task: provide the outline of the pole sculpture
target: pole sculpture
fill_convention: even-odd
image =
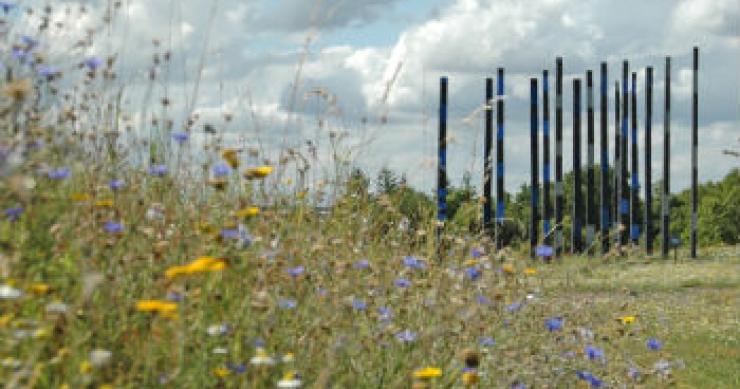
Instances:
[[[661,252],[663,259],[668,257],[670,237],[670,151],[670,65],[671,59],[668,55],[665,60],[665,87],[664,92],[665,96],[664,105],[664,137],[663,141],[664,145],[663,154],[663,189],[661,201],[661,214],[662,224],[661,229],[662,241]]]
[[[497,249],[503,249],[503,243],[500,236],[504,218],[504,146],[503,140],[504,136],[504,103],[503,99],[504,91],[504,68],[498,68],[497,87],[497,149],[496,153],[497,163],[497,207],[496,212],[498,231],[496,235],[496,245]]]
[[[581,187],[581,129],[581,96],[581,79],[573,79],[573,172],[574,176],[573,185],[574,200],[573,204],[572,241],[572,253],[576,254],[582,252],[582,235],[581,231],[583,219],[582,188]]]
[[[636,80],[637,76],[635,72],[632,72],[631,85],[631,123],[632,127],[631,136],[631,201],[630,205],[631,213],[630,219],[631,221],[630,236],[632,241],[636,246],[639,242],[640,232],[640,226],[638,222],[639,202],[639,176],[638,172],[639,164],[638,142],[637,137],[638,132],[637,123],[637,103]]]
[[[628,79],[629,75],[628,66],[626,59],[623,63],[622,98],[622,115],[621,126],[622,128],[620,140],[621,144],[620,156],[621,168],[620,212],[621,218],[620,222],[621,226],[620,243],[623,247],[627,245],[629,234],[629,190],[627,178],[628,174],[628,157],[627,150],[628,128],[628,113],[629,109],[628,102]]]
[[[542,87],[543,97],[543,115],[542,113],[543,123],[543,204],[544,215],[543,223],[544,244],[550,246],[552,243],[551,224],[552,212],[552,205],[550,197],[550,145],[549,112],[549,89],[548,70],[543,70],[543,83]]]
[[[562,164],[562,57],[556,57],[556,91],[555,130],[555,222],[556,226],[555,235],[555,254],[557,258],[561,255],[563,246],[563,229],[562,225],[563,219],[564,189],[563,185]]]
[[[693,47],[693,71],[692,94],[692,167],[691,190],[692,211],[691,226],[691,259],[697,259],[697,239],[698,205],[698,114],[698,62],[699,51],[698,47]]]
[[[534,259],[538,238],[538,200],[539,196],[538,189],[539,185],[538,174],[538,103],[538,93],[537,78],[530,78],[530,99],[531,105],[530,124],[531,134],[530,132],[531,154],[531,203],[530,238],[530,258]]]
[[[442,229],[447,217],[447,202],[446,204],[447,188],[446,155],[447,109],[447,99],[448,81],[447,77],[440,77],[440,84],[439,107],[439,123],[438,146],[438,177],[437,181],[438,209],[438,225],[437,230],[438,258],[441,259],[443,251],[442,248]]]
[[[594,110],[593,87],[593,74],[591,70],[587,70],[587,77],[587,162],[586,221],[586,245],[589,255],[593,255],[593,243],[595,235],[596,215],[595,197],[596,197],[595,183],[594,152]]]
[[[613,222],[615,226],[619,227],[621,222],[621,212],[620,208],[621,202],[621,120],[620,110],[621,106],[620,102],[619,81],[615,81],[615,91],[614,95],[615,109],[615,118],[614,122],[615,126],[614,160],[613,201]],[[621,237],[621,232],[615,236],[615,243],[619,245]]]
[[[650,256],[653,252],[653,229],[652,206],[652,183],[651,181],[652,169],[651,165],[652,153],[651,139],[652,135],[652,107],[653,67],[647,67],[646,72],[646,101],[645,124],[645,189],[644,193],[645,199],[644,223],[645,227],[646,254]]]
[[[601,253],[604,254],[608,252],[609,248],[610,201],[609,184],[608,130],[607,128],[608,114],[608,99],[607,62],[601,62],[600,77],[600,107],[601,111],[600,116],[600,167],[601,171],[600,186],[600,198],[601,212],[600,223],[601,245]]]
[[[492,142],[492,137],[493,89],[493,82],[492,78],[486,78],[485,83],[485,133],[483,185],[484,196],[483,211],[483,227],[486,235],[490,235],[491,229],[491,202],[492,180],[492,160],[491,156]]]

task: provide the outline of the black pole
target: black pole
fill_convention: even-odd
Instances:
[[[587,180],[586,201],[587,205],[586,210],[586,247],[588,247],[588,254],[593,256],[593,244],[595,235],[596,215],[595,196],[596,198],[595,179],[594,154],[594,109],[593,86],[593,73],[589,69],[586,74],[587,78]]]
[[[601,170],[600,187],[600,203],[601,207],[600,228],[602,254],[608,253],[609,247],[609,233],[610,213],[609,172],[608,133],[607,125],[608,123],[608,97],[607,62],[601,62],[600,85],[600,107],[601,111],[600,116],[600,166]]]
[[[697,259],[697,233],[698,211],[698,71],[699,51],[698,47],[693,47],[693,71],[692,94],[692,167],[691,190],[692,211],[691,226],[691,259]]]
[[[531,106],[530,124],[531,134],[530,138],[531,148],[531,209],[530,232],[530,258],[534,259],[538,238],[538,212],[539,187],[538,172],[538,102],[538,93],[537,78],[530,78]]]
[[[653,230],[652,205],[652,169],[651,165],[652,153],[651,139],[652,135],[652,102],[653,98],[652,94],[653,82],[653,67],[647,67],[646,72],[646,102],[645,125],[645,189],[644,193],[645,199],[645,207],[644,218],[646,246],[646,254],[650,256],[653,252]]]
[[[620,212],[621,218],[620,222],[622,230],[620,240],[621,246],[626,246],[629,238],[629,228],[630,224],[629,217],[629,192],[630,192],[627,179],[628,175],[628,154],[627,150],[629,110],[628,95],[628,90],[629,74],[628,63],[625,59],[623,63],[622,108],[622,118],[621,125],[622,129],[620,138],[621,144],[621,156],[620,160],[621,164],[621,169]]]
[[[638,221],[639,207],[639,149],[637,135],[638,135],[637,112],[637,102],[636,81],[637,75],[633,71],[631,81],[631,123],[632,127],[631,138],[631,200],[630,204],[631,214],[630,218],[631,222],[630,235],[631,240],[635,245],[639,244],[640,230],[640,225]]]
[[[671,161],[670,154],[670,82],[670,68],[671,58],[666,56],[665,63],[664,115],[663,154],[663,179],[661,205],[661,217],[662,221],[661,232],[662,238],[661,253],[663,258],[667,258],[669,254],[670,230],[670,162]]]
[[[562,161],[562,64],[562,57],[556,57],[556,83],[555,130],[555,226],[555,253],[556,257],[560,257],[563,247],[563,228],[562,224],[563,220],[564,189],[563,184]]]
[[[438,197],[438,225],[437,230],[438,258],[441,259],[443,254],[442,245],[442,232],[443,226],[447,218],[447,202],[446,204],[447,188],[446,155],[447,109],[447,101],[448,81],[447,77],[440,77],[439,114],[438,154],[438,176],[437,185],[438,189],[437,193]]]
[[[504,91],[504,68],[498,68],[497,81],[497,149],[496,153],[497,163],[497,192],[496,196],[497,202],[496,216],[497,220],[498,231],[496,235],[496,246],[498,251],[503,248],[503,241],[501,238],[501,233],[504,217],[505,206],[504,189],[504,103],[503,99]]]
[[[552,204],[550,196],[550,145],[549,112],[549,87],[548,70],[543,70],[543,82],[542,89],[543,95],[542,99],[543,103],[543,111],[542,113],[543,121],[543,207],[544,211],[543,224],[544,244],[550,246],[552,243],[551,225],[552,211]]]
[[[492,141],[493,136],[492,132],[493,96],[493,82],[492,78],[486,78],[485,83],[485,134],[484,157],[483,188],[484,193],[483,214],[483,227],[487,236],[491,231],[491,203],[492,181],[492,161],[491,157]]]
[[[615,81],[615,91],[614,96],[615,110],[614,125],[615,123],[614,142],[613,193],[613,199],[612,203],[613,209],[613,219],[612,224],[617,227],[620,226],[620,220],[621,212],[620,208],[621,200],[621,118],[621,106],[619,81]],[[615,243],[618,244],[620,243],[621,232],[615,236]]]
[[[573,186],[574,199],[573,206],[572,239],[572,253],[575,254],[582,252],[582,239],[583,211],[583,206],[581,176],[581,79],[573,79],[573,173],[574,177]]]

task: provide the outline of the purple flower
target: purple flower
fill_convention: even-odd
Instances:
[[[506,311],[510,313],[513,313],[518,311],[522,308],[523,304],[519,302],[515,302],[510,304],[506,307]]]
[[[229,166],[225,164],[221,163],[219,163],[213,167],[212,172],[213,176],[217,178],[223,177],[228,175],[232,172]]]
[[[121,189],[125,186],[125,182],[121,179],[114,179],[110,181],[109,181],[108,185],[111,190],[116,191]]]
[[[547,329],[551,332],[556,331],[562,329],[564,322],[564,320],[560,317],[556,317],[548,319],[547,319],[545,323]]]
[[[552,247],[551,246],[541,245],[542,246],[537,246],[535,250],[535,255],[539,257],[551,257],[554,255],[554,251]]]
[[[470,253],[472,257],[476,259],[480,258],[483,254],[483,252],[481,249],[477,248],[472,248]]]
[[[370,262],[366,259],[360,259],[354,264],[354,268],[359,270],[363,270],[369,268],[370,266]]]
[[[60,73],[59,72],[56,68],[55,68],[51,66],[43,65],[37,67],[37,72],[39,76],[44,77],[52,77]]]
[[[184,132],[176,132],[171,135],[174,141],[175,140],[178,144],[182,144],[188,140],[188,134]]]
[[[13,207],[5,210],[4,213],[7,219],[12,222],[13,221],[17,221],[20,217],[24,211],[24,208],[20,207]]]
[[[481,305],[491,305],[492,303],[490,299],[485,296],[481,294],[480,294],[476,297],[476,301]]]
[[[352,306],[355,310],[359,311],[363,311],[365,310],[367,306],[366,302],[360,299],[354,299],[352,302]]]
[[[634,380],[636,380],[639,378],[641,374],[639,370],[633,366],[630,366],[627,373],[628,377],[629,377]]]
[[[21,42],[26,46],[29,51],[36,47],[39,43],[38,40],[28,35],[22,35],[20,38]]]
[[[469,267],[465,269],[465,273],[466,277],[470,279],[471,281],[475,281],[479,279],[481,277],[482,273],[478,268],[474,267]]]
[[[70,176],[71,172],[69,168],[65,167],[61,167],[61,168],[52,169],[52,170],[48,172],[47,176],[51,179],[56,180],[62,180],[66,179]]]
[[[394,281],[395,286],[399,287],[400,288],[407,288],[411,286],[413,284],[407,279],[403,278],[399,278]]]
[[[393,314],[390,308],[386,307],[380,307],[379,309],[378,307],[378,312],[379,316],[378,317],[380,321],[389,321],[393,318]]]
[[[166,175],[168,171],[168,169],[166,165],[162,164],[157,164],[159,165],[154,165],[149,168],[149,174],[156,177],[162,177]]]
[[[287,309],[293,309],[297,307],[297,302],[293,299],[281,299],[278,301],[278,305],[280,308]]]
[[[295,278],[304,273],[305,268],[303,267],[305,266],[299,266],[295,267],[287,269],[287,273],[294,278]]]
[[[246,372],[246,365],[242,363],[237,364],[231,363],[227,363],[227,369],[228,369],[236,374],[241,374],[245,372]]]
[[[105,231],[111,234],[118,234],[122,233],[124,228],[122,223],[119,222],[109,221],[105,223],[103,227]]]
[[[24,49],[16,47],[14,47],[11,52],[11,57],[24,63],[27,58],[28,54]]]
[[[424,262],[420,260],[413,256],[407,256],[403,258],[403,264],[407,267],[415,269],[423,270],[426,266]]]
[[[84,61],[84,65],[91,71],[95,71],[103,62],[100,58],[93,56],[88,58]]]
[[[605,355],[602,349],[597,348],[590,345],[589,345],[584,348],[584,352],[588,359],[591,360],[605,360]]]
[[[589,372],[585,371],[577,371],[576,373],[578,378],[581,380],[587,381],[593,389],[594,388],[599,388],[603,386],[603,381],[599,379]]]
[[[221,230],[220,235],[222,239],[238,239],[239,237],[239,230],[236,228],[225,228]]]
[[[657,351],[661,349],[662,347],[662,342],[655,338],[649,338],[646,343],[646,345],[650,350]]]
[[[403,343],[410,343],[416,340],[418,336],[418,334],[407,329],[406,329],[395,334],[396,339]]]
[[[478,338],[478,344],[483,347],[491,347],[495,345],[495,341],[492,337],[488,336],[482,336]]]
[[[518,382],[516,382],[511,385],[511,389],[527,389],[527,387],[525,384]]]
[[[172,301],[175,302],[180,302],[184,300],[184,295],[181,294],[177,292],[172,291],[168,291],[166,295],[166,300]]]

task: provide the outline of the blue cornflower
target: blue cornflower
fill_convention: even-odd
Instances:
[[[27,58],[28,54],[24,49],[18,47],[14,47],[11,51],[11,57],[24,63]]]
[[[483,251],[479,248],[472,248],[470,253],[472,258],[478,259],[479,258],[483,255]]]
[[[407,288],[411,286],[413,284],[407,279],[403,278],[399,278],[394,281],[395,286],[399,287],[400,288]]]
[[[553,317],[555,318],[550,318],[546,320],[545,324],[547,329],[551,332],[556,331],[562,329],[564,322],[564,320],[560,317]]]
[[[46,65],[42,65],[37,67],[37,74],[42,77],[48,77],[57,75],[59,72],[57,69],[51,66]]]
[[[481,277],[482,273],[478,268],[474,267],[469,267],[465,269],[465,274],[470,280],[475,281],[479,279]]]
[[[354,264],[354,268],[359,270],[363,270],[369,268],[370,266],[370,262],[366,259],[360,259]]]
[[[20,217],[24,211],[24,208],[20,207],[13,207],[5,210],[4,213],[7,219],[12,222],[13,221],[17,221]]]
[[[227,369],[228,369],[236,374],[241,374],[246,372],[246,365],[242,363],[237,364],[231,363],[227,363]]]
[[[352,303],[352,307],[356,310],[358,311],[362,311],[366,309],[367,305],[366,302],[360,299],[353,299]]]
[[[299,266],[295,267],[287,269],[287,273],[294,278],[295,278],[304,273],[305,268],[303,267],[305,266]]]
[[[592,388],[599,388],[603,386],[603,381],[599,379],[589,372],[585,371],[577,371],[576,373],[578,378],[580,379],[588,382]]]
[[[415,269],[425,269],[426,266],[424,262],[413,256],[405,256],[403,259],[403,264],[407,267]]]
[[[114,179],[110,181],[109,181],[108,185],[111,190],[116,191],[121,189],[125,186],[125,182],[121,179]]]
[[[380,321],[389,321],[393,318],[393,314],[390,308],[386,307],[380,307],[379,306],[378,311],[379,316],[378,317]]]
[[[291,299],[281,299],[278,301],[278,305],[280,308],[287,309],[293,309],[297,307],[297,303],[295,300]]]
[[[149,174],[153,176],[159,177],[163,177],[164,176],[168,173],[168,169],[166,165],[162,164],[156,164],[158,165],[154,165],[149,168]]]
[[[177,292],[172,291],[168,291],[166,295],[166,300],[167,300],[175,302],[180,302],[184,301],[184,295],[181,294]]]
[[[640,377],[641,373],[640,372],[636,367],[632,366],[630,366],[627,373],[628,377],[629,377],[634,380],[636,380]]]
[[[519,302],[515,302],[510,304],[506,307],[506,311],[510,313],[513,313],[518,311],[522,308],[523,304]]]
[[[223,163],[219,163],[214,166],[212,170],[212,173],[214,177],[218,178],[222,177],[227,176],[231,173],[231,170],[229,166]]]
[[[63,180],[69,177],[71,173],[70,169],[66,167],[59,167],[61,168],[52,169],[52,170],[48,172],[47,176],[51,179],[56,180]]]
[[[490,299],[485,296],[481,294],[480,294],[476,297],[476,301],[481,305],[491,305],[492,303]]]
[[[646,346],[651,350],[656,351],[661,349],[662,347],[662,342],[655,338],[649,338],[646,343]]]
[[[410,343],[416,340],[418,336],[418,334],[407,329],[406,329],[395,334],[396,339],[403,343]]]
[[[102,65],[103,61],[100,58],[93,56],[88,58],[84,61],[84,64],[89,70],[94,71],[101,65]]]
[[[222,239],[238,239],[239,237],[239,230],[236,228],[225,228],[220,231],[220,235]]]
[[[511,385],[511,389],[527,389],[527,388],[526,384],[520,383],[521,382],[516,382]]]
[[[588,359],[593,360],[603,360],[605,359],[605,355],[602,349],[597,348],[590,345],[589,345],[584,348],[584,352]]]
[[[178,144],[182,144],[186,141],[187,141],[189,137],[187,133],[183,132],[173,132],[171,136]]]
[[[119,222],[109,221],[105,223],[103,227],[106,232],[113,234],[118,234],[122,233],[124,228],[122,223]]]
[[[38,41],[38,40],[28,35],[22,35],[20,38],[21,42],[30,50],[37,46],[39,42]]]
[[[544,245],[540,245],[542,246],[537,246],[535,249],[535,255],[539,257],[551,257],[554,255],[554,251],[552,247],[550,246]]]
[[[9,13],[12,9],[16,7],[16,4],[14,3],[9,2],[5,1],[0,1],[0,9],[2,9],[3,10],[5,14]]]
[[[495,345],[495,341],[492,337],[488,336],[482,336],[478,338],[478,344],[483,347],[491,347]]]

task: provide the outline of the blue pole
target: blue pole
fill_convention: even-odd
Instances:
[[[538,93],[537,78],[530,78],[531,100],[531,119],[530,123],[531,131],[531,135],[530,139],[531,145],[531,214],[530,237],[530,258],[535,259],[535,250],[538,239],[538,222],[539,218],[538,203],[539,198],[538,167]]]
[[[504,139],[504,103],[503,99],[504,91],[504,68],[498,68],[497,83],[497,129],[497,148],[496,155],[497,161],[496,165],[497,175],[497,191],[496,198],[497,202],[496,213],[496,217],[498,229],[496,236],[496,245],[497,249],[503,249],[503,242],[501,238],[501,227],[505,216],[504,195]]]
[[[442,249],[441,233],[443,224],[447,218],[447,201],[446,203],[447,189],[446,138],[447,124],[447,96],[448,82],[447,77],[440,77],[439,114],[438,154],[438,178],[437,182],[438,208],[438,219],[437,238],[439,259],[441,259]]]

